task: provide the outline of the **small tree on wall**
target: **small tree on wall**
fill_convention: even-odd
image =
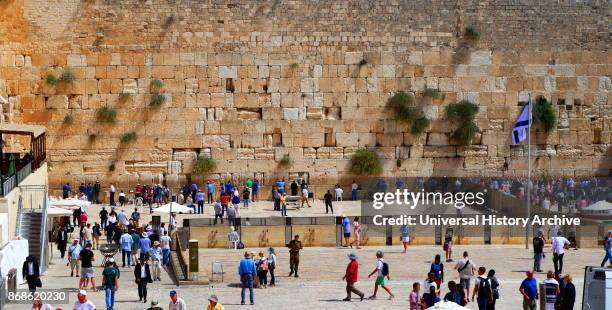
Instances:
[[[557,118],[553,105],[543,97],[539,97],[532,108],[532,113],[533,125],[537,128],[541,129],[547,133],[551,131],[556,128]]]
[[[475,117],[479,110],[478,105],[466,100],[459,101],[461,102],[448,105],[445,110],[447,118],[457,124],[456,128],[453,133],[453,138],[461,145],[470,145],[478,132],[480,131],[475,121]]]
[[[194,174],[202,176],[206,175],[215,170],[217,165],[216,161],[210,157],[203,155],[199,155],[196,159],[194,163],[193,172]]]
[[[351,158],[350,169],[351,172],[358,175],[376,175],[382,173],[382,164],[381,160],[375,152],[362,148],[356,151]]]
[[[419,134],[424,133],[431,121],[425,117],[423,111],[416,106],[414,96],[401,90],[388,99],[388,104],[395,112],[396,119],[411,124],[411,132],[414,134]]]

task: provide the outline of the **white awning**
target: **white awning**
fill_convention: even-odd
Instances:
[[[194,210],[186,206],[179,204],[175,202],[172,202],[167,204],[153,210],[153,212],[162,213],[168,213],[172,212],[179,213],[189,213],[193,211]]]

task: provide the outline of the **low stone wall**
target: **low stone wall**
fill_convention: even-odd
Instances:
[[[300,235],[300,239],[305,247],[335,247],[343,245],[342,229],[340,225],[340,218],[324,217],[309,217],[305,218],[251,218],[248,225],[240,218],[236,227],[246,247],[284,247],[296,234]],[[524,244],[526,230],[521,226],[418,226],[411,229],[411,245],[442,245],[447,232],[452,231],[454,245],[481,245],[485,244],[512,245]],[[213,225],[212,219],[188,219],[190,238],[199,240],[199,248],[229,248],[228,238],[229,228],[226,224]],[[361,218],[362,224],[361,245],[368,246],[401,245],[399,226],[378,226],[371,224],[371,220],[367,218]],[[588,223],[582,226],[576,227],[576,241],[580,247],[600,247],[602,237],[607,230],[612,229],[612,225]],[[563,235],[569,238],[569,227],[561,227],[560,230],[567,232]],[[550,240],[548,235],[549,227],[542,227],[545,237]],[[351,242],[354,237],[351,230]],[[530,233],[530,245],[533,233]]]

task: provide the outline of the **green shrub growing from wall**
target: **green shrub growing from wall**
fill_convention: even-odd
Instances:
[[[74,122],[74,117],[72,115],[68,114],[66,114],[63,120],[63,124],[66,125],[72,125]]]
[[[351,158],[350,169],[351,172],[358,175],[376,175],[382,173],[382,162],[378,155],[373,151],[362,148],[356,151]]]
[[[112,124],[116,122],[117,111],[111,108],[106,107],[102,107],[98,109],[97,108],[95,116],[96,120],[96,121],[101,123]]]
[[[285,167],[289,167],[293,165],[293,160],[290,156],[289,154],[285,154],[280,160],[279,162],[279,166]]]
[[[413,95],[402,91],[401,90],[388,99],[388,104],[395,112],[396,119],[411,124],[411,132],[414,134],[421,134],[426,130],[430,122],[423,114],[422,109],[418,108],[415,104]]]
[[[122,143],[128,143],[136,140],[137,139],[137,135],[136,132],[132,131],[125,133],[121,136],[120,141]]]
[[[151,96],[150,102],[150,106],[156,108],[160,107],[165,103],[166,99],[165,95],[163,94],[155,94]]]
[[[193,173],[197,175],[203,176],[208,174],[216,169],[217,164],[215,160],[209,157],[204,155],[201,155],[196,158],[193,169]]]
[[[540,128],[547,133],[551,131],[556,128],[557,121],[557,117],[554,108],[552,104],[544,98],[541,97],[537,100],[532,108],[532,119],[534,127]]]
[[[459,101],[461,102],[448,105],[445,110],[447,118],[457,124],[455,131],[453,133],[453,138],[461,145],[470,145],[478,132],[480,131],[474,120],[477,113],[478,113],[479,109],[478,105],[466,100]]]

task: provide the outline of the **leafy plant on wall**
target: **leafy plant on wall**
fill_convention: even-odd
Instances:
[[[97,122],[109,124],[113,124],[116,122],[117,112],[117,111],[111,108],[107,107],[102,107],[96,110],[96,112],[95,117]]]
[[[395,112],[396,119],[407,123],[411,125],[411,132],[414,134],[423,134],[429,126],[430,121],[424,114],[422,108],[416,107],[414,96],[410,93],[401,91],[396,93],[388,99],[388,104]]]
[[[533,125],[537,128],[541,129],[547,133],[551,131],[556,128],[557,122],[557,116],[554,108],[552,104],[544,98],[540,96],[536,101],[532,108],[532,117]]]
[[[208,174],[216,169],[217,165],[216,161],[212,158],[208,156],[203,155],[199,155],[195,160],[192,172],[197,175],[204,176]]]
[[[448,105],[445,110],[447,119],[457,124],[452,137],[461,145],[471,145],[476,135],[480,130],[475,121],[475,117],[479,110],[479,106],[467,100],[463,100],[456,103]]]
[[[381,160],[378,155],[373,151],[363,148],[356,151],[351,158],[350,167],[350,171],[355,174],[360,175],[377,175],[381,173],[383,169]]]
[[[278,164],[282,167],[289,167],[293,165],[293,160],[290,156],[289,154],[285,154],[280,160]]]

